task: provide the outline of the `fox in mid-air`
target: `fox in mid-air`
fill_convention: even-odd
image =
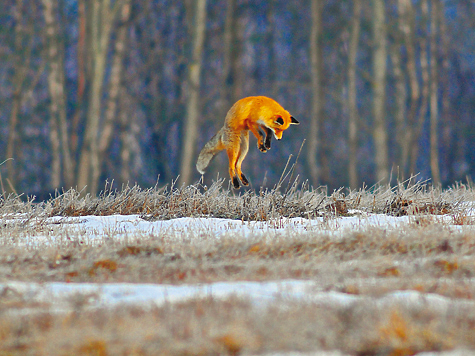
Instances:
[[[239,179],[245,187],[250,184],[241,170],[241,165],[249,149],[249,130],[254,134],[257,139],[257,146],[261,152],[265,152],[270,149],[271,143],[271,135],[273,134],[276,139],[280,140],[284,131],[291,125],[297,125],[300,123],[293,117],[279,104],[273,99],[263,96],[255,96],[241,99],[234,104],[228,112],[225,119],[224,126],[206,144],[199,154],[196,166],[198,171],[203,174],[214,156],[221,150],[226,150],[229,160],[229,173],[235,189],[240,189]]]

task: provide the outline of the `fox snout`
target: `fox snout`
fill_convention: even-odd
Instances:
[[[274,136],[277,140],[281,140],[283,135],[283,131],[277,130],[273,129],[272,131],[274,135]]]

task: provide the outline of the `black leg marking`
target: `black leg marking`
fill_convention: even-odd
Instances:
[[[248,186],[249,184],[248,180],[242,172],[241,175],[241,181],[243,185]]]
[[[233,185],[235,189],[239,189],[240,187],[240,185],[239,180],[237,176],[234,176],[232,180],[233,181]]]
[[[268,151],[271,147],[271,145],[272,131],[270,129],[266,128],[266,132],[265,147]]]

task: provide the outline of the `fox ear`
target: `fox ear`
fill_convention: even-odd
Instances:
[[[289,117],[291,118],[291,124],[298,125],[299,125],[299,121],[297,121],[293,116]]]
[[[284,123],[284,122],[283,118],[279,116],[275,121],[275,123],[277,123],[279,125],[283,125]]]

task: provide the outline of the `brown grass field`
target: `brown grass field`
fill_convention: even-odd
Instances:
[[[285,188],[237,193],[223,188],[223,180],[208,187],[197,185],[180,188],[172,186],[143,190],[136,186],[114,190],[106,188],[99,197],[82,196],[75,189],[59,194],[46,202],[36,203],[33,198],[3,197],[0,206],[0,355],[291,355],[293,351],[307,355],[413,355],[420,352],[457,350],[458,354],[469,354],[475,347],[475,236],[473,207],[475,193],[471,185],[458,184],[448,189],[434,189],[425,183],[404,182],[394,187],[380,186],[352,191],[339,190],[331,193],[294,182]],[[223,298],[198,298],[160,305],[134,305],[94,308],[89,306],[89,296],[78,294],[67,301],[69,307],[59,312],[48,299],[40,303],[26,293],[8,286],[8,282],[142,283],[183,285],[229,281],[276,281],[285,279],[315,281],[315,292],[338,292],[362,297],[350,305],[317,303],[310,298],[295,300],[283,298],[257,306],[252,300],[235,296]],[[136,214],[148,222],[185,217],[207,218],[212,217],[248,221],[262,221],[276,227],[286,218],[320,219],[327,225],[338,224],[339,219],[360,214],[377,214],[407,218],[395,229],[382,224],[361,230],[347,229],[339,239],[328,229],[279,233],[245,236],[229,233],[217,238],[212,231],[191,238],[171,239],[167,231],[148,234],[136,233],[121,239],[112,231],[108,237],[93,243],[71,228],[70,223],[56,218],[95,215]],[[398,302],[385,297],[396,291],[416,291],[422,296],[419,303]],[[424,296],[440,296],[441,304],[425,303]],[[48,236],[47,242],[33,243],[35,236]]]

